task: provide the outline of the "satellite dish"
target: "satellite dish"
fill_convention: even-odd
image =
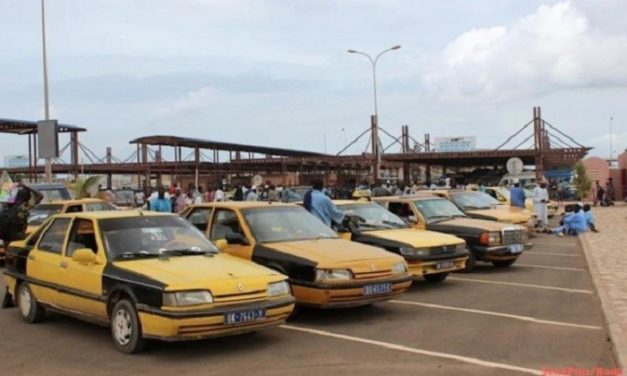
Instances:
[[[512,175],[517,175],[521,173],[522,173],[524,165],[523,161],[520,158],[516,157],[512,157],[507,161],[506,166],[508,172]]]
[[[259,175],[255,175],[253,178],[253,185],[258,186],[260,186],[263,182],[263,178]]]

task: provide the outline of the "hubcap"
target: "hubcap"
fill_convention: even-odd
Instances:
[[[119,309],[116,313],[113,320],[112,325],[113,334],[116,341],[121,345],[127,345],[131,341],[132,331],[132,323],[131,318],[129,312],[124,309]]]
[[[27,287],[23,287],[20,291],[19,302],[21,313],[24,317],[28,316],[31,310],[32,301],[29,289]]]

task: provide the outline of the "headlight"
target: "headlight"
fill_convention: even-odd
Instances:
[[[290,293],[290,289],[289,284],[285,281],[279,281],[281,282],[277,282],[271,283],[269,284],[267,290],[267,295],[270,296],[274,296],[285,295]]]
[[[481,244],[491,246],[495,245],[499,245],[501,242],[501,236],[500,232],[496,232],[493,231],[489,232],[484,232],[481,234],[480,241]]]
[[[415,256],[413,257],[420,256],[427,256],[430,254],[430,250],[427,248],[418,248],[402,247],[398,250],[400,250],[401,255],[406,256]]]
[[[456,246],[456,252],[462,252],[466,250],[466,245],[465,243],[461,243]]]
[[[344,280],[348,280],[352,278],[351,272],[346,269],[317,269],[316,272],[316,281],[323,281]]]
[[[174,307],[189,306],[213,303],[213,298],[210,292],[205,290],[199,290],[195,291],[191,291],[169,292],[163,294],[163,305],[168,306]]]
[[[404,273],[407,271],[407,267],[405,263],[403,261],[402,263],[398,263],[393,265],[392,268],[392,272],[396,274]]]

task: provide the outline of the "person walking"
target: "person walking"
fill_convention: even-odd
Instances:
[[[510,202],[511,206],[522,208],[525,208],[525,194],[524,190],[520,187],[520,184],[517,180],[514,184],[514,186],[511,190],[510,195]]]
[[[602,203],[604,190],[603,189],[600,184],[599,180],[596,180],[595,183],[593,194],[593,206],[595,206],[595,207],[600,203]]]
[[[157,196],[150,200],[150,210],[158,212],[165,212],[169,213],[172,212],[172,204],[170,199],[166,197],[164,188],[161,186],[157,188]]]
[[[11,241],[22,240],[26,238],[26,233],[30,211],[34,206],[42,200],[43,196],[42,194],[20,183],[15,197],[15,201],[11,204],[0,214],[1,218],[0,225],[3,231],[1,238],[4,243],[5,249]]]
[[[304,205],[306,209],[318,218],[330,228],[333,224],[340,225],[344,219],[344,214],[336,207],[328,196],[323,193],[324,185],[323,181],[320,179],[315,179],[312,184],[312,189],[308,191],[304,201]]]
[[[541,229],[546,229],[548,224],[548,214],[547,207],[549,198],[547,188],[547,184],[544,180],[540,182],[539,186],[536,186],[533,191],[533,206],[536,213],[538,222],[537,226],[543,228]]]

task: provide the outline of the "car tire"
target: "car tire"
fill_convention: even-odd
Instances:
[[[467,273],[472,271],[476,265],[477,259],[473,252],[468,248],[467,247],[468,255],[468,259],[467,259],[465,264],[465,268],[461,270],[463,273]]]
[[[509,267],[516,262],[517,259],[513,259],[511,260],[503,260],[493,261],[492,263],[495,267],[504,268]]]
[[[431,274],[423,275],[423,277],[427,282],[432,283],[437,283],[442,282],[447,278],[449,273],[447,272],[443,273]]]
[[[42,321],[45,315],[45,308],[38,302],[37,302],[27,282],[22,282],[18,287],[16,293],[16,297],[15,297],[20,315],[25,322],[33,324]]]
[[[146,342],[142,335],[141,325],[135,308],[133,303],[126,299],[122,299],[115,304],[111,314],[111,333],[113,341],[117,349],[123,353],[130,354],[139,352],[145,348]]]

